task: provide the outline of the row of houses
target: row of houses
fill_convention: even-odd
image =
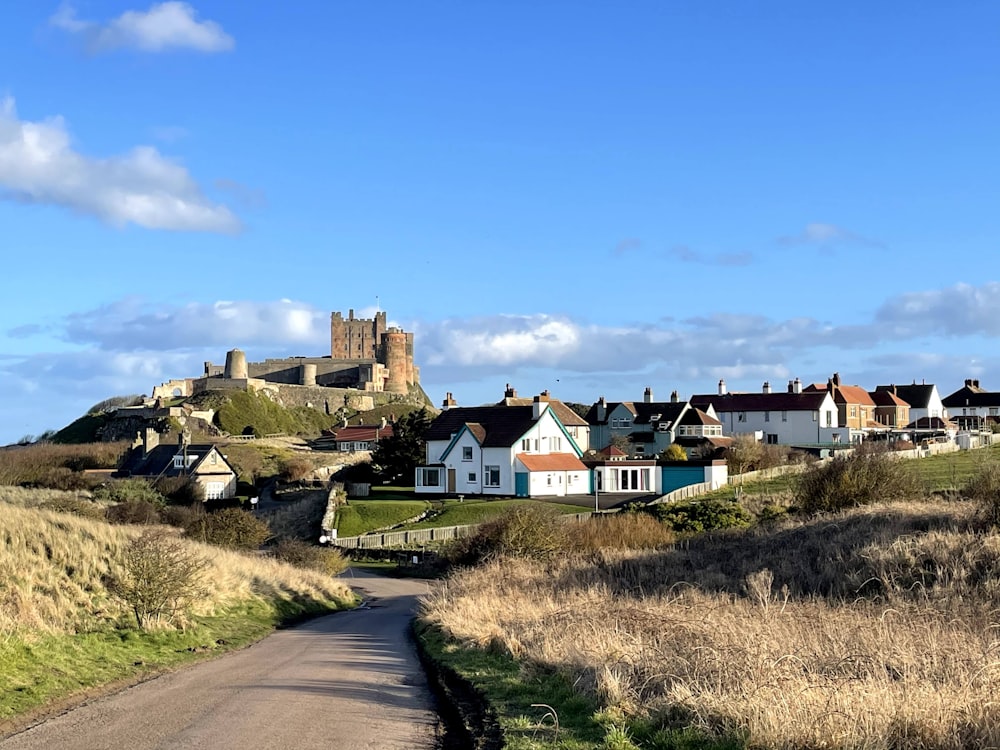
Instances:
[[[695,395],[683,402],[674,391],[667,402],[655,401],[651,388],[646,388],[642,401],[607,402],[603,396],[582,415],[545,392],[531,399],[519,398],[509,384],[502,401],[488,406],[458,407],[449,392],[427,435],[426,461],[415,471],[417,493],[533,496],[564,496],[602,492],[663,494],[686,484],[705,483],[720,487],[727,479],[721,453],[737,435],[751,435],[762,442],[815,450],[853,446],[865,440],[904,440],[916,443],[927,439],[954,438],[958,432],[985,429],[1000,422],[1000,393],[984,391],[977,380],[967,380],[963,388],[942,399],[934,384],[878,385],[873,391],[844,383],[836,372],[824,383],[803,384],[796,378],[778,391],[765,382],[760,392],[730,392],[721,379],[716,393]],[[664,461],[663,453],[671,444],[683,447],[688,462]]]

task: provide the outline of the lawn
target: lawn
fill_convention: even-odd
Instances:
[[[438,511],[432,518],[405,527],[409,529],[413,529],[476,524],[485,522],[502,515],[517,507],[531,506],[548,509],[553,512],[565,514],[586,512],[587,508],[532,500],[515,499],[497,500],[477,500],[445,500]]]
[[[360,535],[376,530],[394,526],[416,517],[431,507],[430,502],[419,500],[350,500],[347,505],[342,506],[337,510],[334,522],[339,537],[347,537]]]

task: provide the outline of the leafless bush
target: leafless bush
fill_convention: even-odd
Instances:
[[[569,536],[566,524],[559,522],[555,514],[533,506],[521,506],[506,514],[479,527],[475,534],[467,538],[456,540],[446,553],[446,557],[455,565],[473,565],[484,561],[506,556],[536,559],[548,559],[567,549]]]
[[[603,549],[653,549],[667,546],[675,542],[676,537],[673,531],[650,514],[644,513],[621,513],[613,515],[594,517],[586,521],[568,525],[567,542],[570,549],[584,551]]]
[[[254,514],[239,508],[225,508],[218,511],[193,517],[190,524],[185,530],[190,538],[203,542],[233,549],[256,550],[272,535],[267,522]]]
[[[1000,526],[1000,462],[994,461],[987,461],[980,466],[976,473],[963,488],[963,495],[976,503],[983,521],[991,527]]]
[[[269,551],[270,556],[280,561],[302,568],[313,570],[330,575],[336,575],[344,571],[349,563],[338,549],[330,547],[320,547],[295,539],[282,539],[273,547]]]
[[[207,562],[191,551],[184,541],[161,530],[150,530],[131,540],[125,548],[119,571],[110,583],[110,590],[128,605],[135,617],[138,627],[145,629],[153,624],[174,621],[183,614],[188,606],[205,592],[200,572]]]
[[[879,501],[917,498],[920,494],[920,488],[911,466],[906,462],[893,458],[887,449],[861,446],[848,456],[840,456],[825,464],[818,464],[799,476],[795,492],[796,501],[802,509],[808,512],[829,511],[869,504]]]

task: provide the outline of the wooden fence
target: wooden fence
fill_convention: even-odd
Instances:
[[[329,544],[348,549],[378,549],[409,546],[450,540],[470,536],[482,523],[412,530],[388,531],[369,534],[359,536],[329,539]],[[592,512],[558,515],[561,522],[579,522],[587,519],[596,514]],[[601,515],[614,511],[603,511]]]

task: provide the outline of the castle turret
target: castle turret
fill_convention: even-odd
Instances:
[[[406,334],[399,330],[394,329],[384,334],[383,338],[387,376],[384,390],[391,393],[408,393],[406,349]]]
[[[228,379],[241,380],[248,379],[248,367],[245,353],[239,349],[234,349],[227,352],[224,377]]]
[[[317,365],[313,363],[308,363],[300,365],[300,384],[304,386],[316,386],[317,370]]]

